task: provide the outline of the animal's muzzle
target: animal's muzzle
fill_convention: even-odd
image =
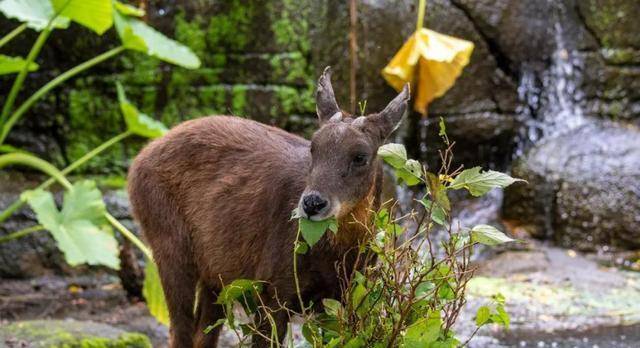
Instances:
[[[302,208],[305,214],[309,217],[314,216],[323,211],[328,205],[328,201],[320,196],[318,193],[309,193],[303,197],[302,202]]]

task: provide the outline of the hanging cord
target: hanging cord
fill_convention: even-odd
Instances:
[[[426,5],[426,0],[419,0],[418,11],[417,22],[416,27],[416,31],[418,31],[423,28],[424,22],[425,13]]]
[[[357,28],[357,0],[350,0],[350,31],[349,35],[350,43],[350,112],[355,116],[356,106],[356,90],[357,86],[356,85],[358,62]]]

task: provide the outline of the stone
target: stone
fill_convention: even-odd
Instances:
[[[61,320],[34,320],[16,322],[0,326],[0,343],[9,348],[16,347],[59,347],[80,348],[84,347],[101,348],[152,348],[148,337],[139,333],[127,332],[108,325],[89,321]]]
[[[547,139],[536,145],[513,165],[512,176],[527,180],[528,184],[515,184],[505,190],[503,209],[503,217],[515,226],[521,226],[534,237],[551,239],[565,247],[592,250],[599,245],[610,245],[621,248],[636,248],[640,246],[640,130],[635,127],[618,125],[608,122],[590,120],[584,125],[559,136]]]

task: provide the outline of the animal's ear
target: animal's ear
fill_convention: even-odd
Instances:
[[[337,104],[331,82],[331,69],[328,65],[320,77],[317,84],[316,101],[316,110],[321,124],[326,122],[335,116],[337,118],[342,118],[341,111]]]
[[[386,106],[384,110],[379,113],[368,116],[364,122],[364,126],[375,134],[379,136],[380,140],[383,141],[397,128],[406,112],[408,106],[408,102],[410,98],[410,93],[409,84],[406,84],[398,95]]]

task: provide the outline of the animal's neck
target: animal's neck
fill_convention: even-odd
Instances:
[[[382,170],[377,170],[374,179],[373,184],[365,198],[360,201],[349,213],[340,218],[338,222],[339,226],[339,230],[337,234],[331,236],[331,243],[336,246],[344,248],[350,248],[358,246],[367,236],[372,230],[372,212],[378,209],[379,205],[382,180]]]

